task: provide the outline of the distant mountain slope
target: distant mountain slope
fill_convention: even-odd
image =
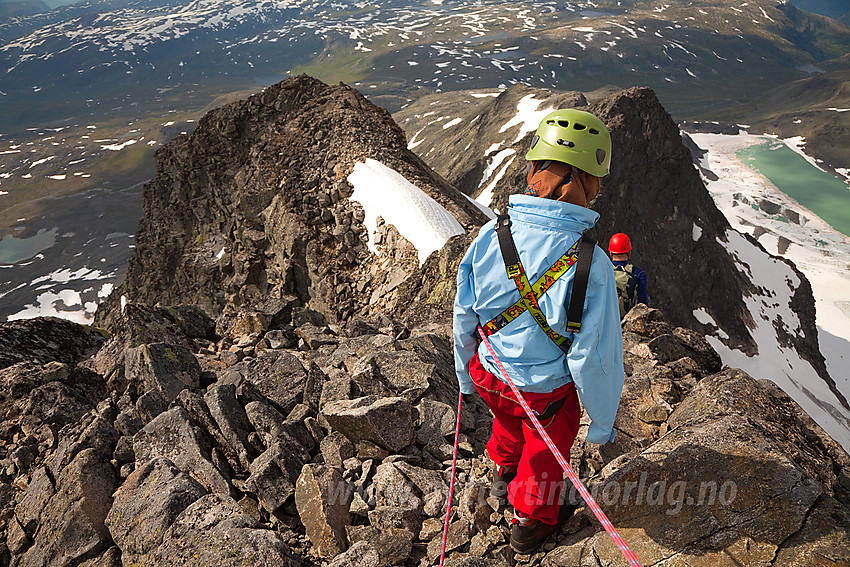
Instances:
[[[0,2],[0,18],[22,16],[35,14],[49,10],[48,6],[40,0],[4,0]]]
[[[762,95],[746,103],[715,112],[716,120],[748,125],[752,133],[770,133],[785,138],[801,136],[805,139],[807,153],[824,161],[827,169],[831,167],[850,168],[850,86],[850,66],[846,57],[840,61],[845,64],[841,69],[815,73],[808,78],[792,82],[768,91]],[[834,68],[840,65],[836,62],[826,68]]]
[[[813,13],[819,14],[830,17],[834,19],[839,20],[843,17],[850,15],[850,3],[846,0],[791,0],[794,5],[802,10]]]
[[[550,88],[591,90],[611,83],[623,88],[637,83],[651,85],[676,116],[751,98],[764,90],[804,76],[799,66],[838,57],[850,51],[850,29],[828,18],[802,12],[790,4],[759,0],[741,4],[722,0],[697,2],[573,2],[560,6],[541,0],[508,3],[492,0],[471,5],[458,2],[383,3],[380,8],[359,3],[300,0],[280,4],[251,0],[237,6],[217,0],[204,0],[187,4],[171,0],[136,0],[129,2],[85,3],[0,23],[0,65],[7,70],[0,129],[16,131],[40,122],[87,115],[93,108],[100,115],[125,115],[136,107],[161,112],[185,106],[187,94],[201,95],[205,102],[217,94],[274,82],[289,72],[308,72],[331,83],[340,80],[367,85],[370,98],[393,111],[422,93],[523,83]]]

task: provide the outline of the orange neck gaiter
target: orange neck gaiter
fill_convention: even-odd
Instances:
[[[585,207],[599,194],[601,178],[590,174],[563,162],[553,161],[532,161],[527,176],[528,185],[525,193],[535,196],[569,203]]]

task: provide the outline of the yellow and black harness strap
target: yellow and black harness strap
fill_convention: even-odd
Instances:
[[[497,220],[496,230],[508,277],[513,280],[520,294],[520,299],[492,320],[483,326],[484,331],[489,337],[526,311],[530,313],[538,325],[563,352],[568,352],[573,340],[554,331],[548,323],[537,301],[554,283],[562,275],[578,262],[580,257],[586,257],[585,261],[579,262],[568,314],[567,329],[572,332],[579,332],[588,276],[593,253],[594,241],[583,236],[531,286],[520,261],[510,230],[510,218],[506,215],[500,215]]]

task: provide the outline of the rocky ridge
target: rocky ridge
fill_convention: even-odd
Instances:
[[[245,228],[267,222],[291,196],[238,185],[256,147],[238,142],[240,133],[270,132],[266,147],[287,135],[258,125],[256,110],[272,123],[297,111],[284,105],[277,114],[253,99],[211,115],[191,138],[181,138],[160,154],[161,174],[147,189],[146,217],[131,278],[99,316],[104,332],[49,319],[0,324],[0,343],[8,349],[0,367],[0,427],[0,566],[260,565],[345,566],[433,565],[437,561],[448,487],[458,395],[447,318],[457,261],[470,236],[457,236],[418,267],[413,247],[386,225],[383,255],[360,249],[350,270],[369,270],[374,300],[346,317],[347,304],[318,282],[332,280],[348,251],[335,236],[338,224],[318,220],[308,234],[328,247],[290,256],[291,249],[250,247],[265,240]],[[666,322],[661,311],[638,306],[623,320],[626,381],[613,442],[599,447],[577,441],[569,459],[646,565],[786,565],[845,564],[849,555],[850,459],[785,393],[721,365],[718,355],[698,332]],[[623,560],[594,519],[583,508],[533,556],[515,556],[507,544],[510,510],[487,498],[491,472],[484,451],[491,417],[475,397],[462,411],[459,470],[448,540],[448,565],[614,565]],[[270,100],[310,100],[311,92],[346,101],[351,90],[299,77],[271,89]],[[229,132],[232,117],[239,117],[231,145],[246,154],[220,158],[200,145],[211,127]],[[246,285],[240,278],[248,273],[308,274],[307,285],[291,286],[270,276],[267,287]],[[302,202],[280,218],[321,218],[321,207],[295,185],[287,186]],[[476,208],[463,218],[468,201],[455,190],[438,198],[474,232]],[[270,242],[298,238],[302,225],[278,221],[261,225]],[[227,239],[224,249],[238,251],[228,261],[196,269],[200,251],[217,252],[221,240]],[[383,156],[400,169],[418,162],[398,149]],[[191,232],[229,219],[235,229],[225,234]],[[196,163],[192,145],[214,169],[180,169],[177,163]],[[395,133],[387,116],[365,104],[357,111],[371,116]],[[264,188],[265,166],[253,172],[253,188]],[[222,170],[219,182],[186,181]],[[257,192],[266,195],[246,210],[232,204],[249,202]],[[419,181],[440,178],[425,169],[412,176]],[[637,90],[611,99],[624,107]],[[363,234],[352,213],[348,231]],[[245,215],[265,202],[264,216]],[[194,190],[194,201],[179,200]],[[320,174],[316,186],[330,185]]]
[[[240,565],[434,565],[438,557],[449,481],[457,395],[449,337],[389,320],[353,319],[341,328],[292,297],[275,312],[241,311],[222,337],[209,332],[215,325],[195,310],[126,304],[110,337],[100,338],[97,353],[47,363],[23,349],[14,353],[23,360],[0,369],[1,388],[16,395],[0,400],[3,422],[0,435],[0,566]],[[739,371],[721,368],[719,357],[697,333],[665,323],[660,311],[639,306],[623,320],[627,378],[613,442],[600,447],[577,441],[569,459],[646,565],[724,565],[730,556],[747,565],[815,565],[808,559],[817,555],[839,564],[850,555],[850,539],[843,528],[850,519],[850,458],[782,392]],[[448,565],[617,565],[619,553],[584,507],[533,556],[514,555],[507,544],[510,510],[489,497],[490,467],[484,452],[491,417],[475,398],[462,412],[457,483],[448,540]],[[73,324],[54,336],[57,346],[74,345],[90,333]],[[35,320],[15,325],[35,331],[44,322]]]

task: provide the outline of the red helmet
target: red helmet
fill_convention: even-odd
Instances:
[[[610,239],[608,249],[611,254],[627,254],[633,249],[629,237],[623,233],[615,233]]]

